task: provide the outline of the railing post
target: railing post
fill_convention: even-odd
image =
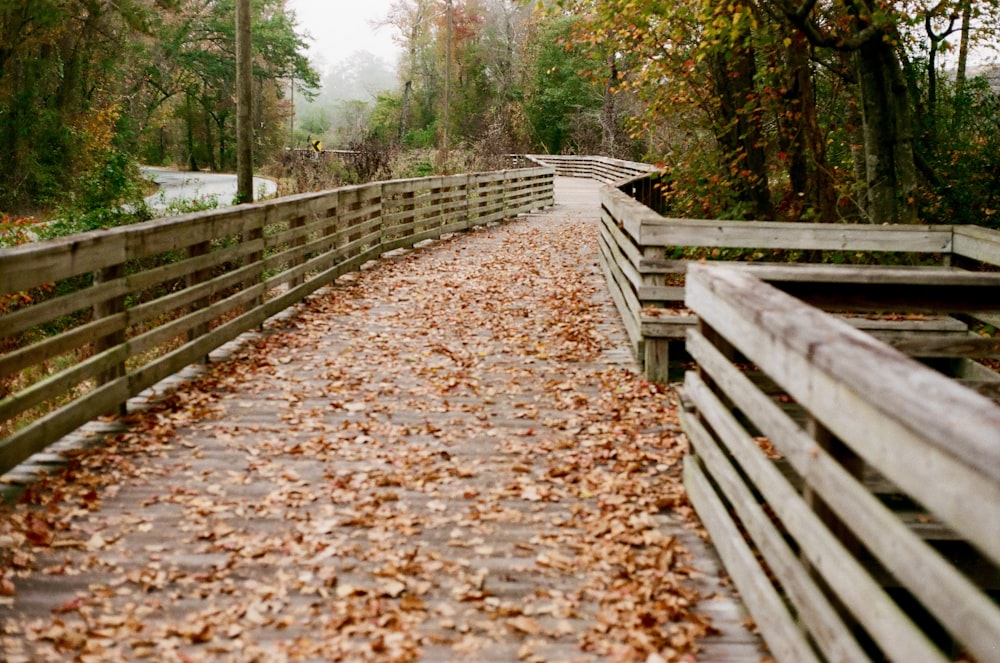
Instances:
[[[864,462],[820,421],[808,411],[804,427],[808,435],[814,439],[819,447],[840,464],[858,483],[862,483]],[[850,555],[857,559],[863,551],[862,544],[842,520],[833,512],[816,492],[810,483],[803,477],[802,495],[804,500],[830,533],[839,541]],[[848,608],[831,596],[831,602],[846,625],[856,632],[860,627]],[[806,554],[800,552],[800,559],[803,566],[813,578],[822,581],[822,575],[814,569]]]
[[[303,215],[299,215],[289,220],[289,230],[296,230],[301,229],[305,224],[307,218]],[[306,243],[306,239],[305,235],[298,235],[292,239],[289,247],[293,249],[303,247]],[[299,255],[290,261],[289,268],[293,269],[303,264],[307,258],[303,255]],[[289,288],[294,288],[304,283],[304,275],[300,275],[293,278],[289,284]]]
[[[818,447],[841,465],[852,477],[861,482],[865,462],[831,432],[828,428],[811,413],[807,413],[805,430],[816,442]],[[850,530],[829,508],[816,493],[810,483],[803,483],[803,497],[831,533],[855,556],[860,552],[860,544]]]
[[[472,184],[474,181],[474,175],[470,174],[465,174],[465,180],[463,186],[464,194],[463,198],[464,204],[464,221],[463,225],[466,230],[474,226],[475,222],[472,212]]]
[[[257,212],[248,210],[253,216],[253,225],[243,231],[242,242],[248,244],[263,239],[264,215]],[[249,289],[254,287],[262,280],[263,272],[262,267],[249,276],[243,283],[243,289]],[[245,255],[242,265],[247,266],[259,264],[263,257],[263,251],[254,251]],[[251,310],[263,304],[263,293],[249,302],[247,310]]]
[[[211,278],[213,271],[209,268],[204,268],[190,273],[186,279],[188,288],[194,287]],[[209,254],[211,243],[206,241],[189,246],[187,250],[188,258],[192,259]],[[200,336],[209,333],[210,325],[206,322],[188,331],[187,337],[189,342]],[[193,313],[209,305],[210,301],[208,297],[197,300],[189,306],[189,312]],[[205,364],[209,363],[209,356],[205,355],[201,361]]]
[[[117,315],[124,312],[126,307],[126,299],[124,294],[95,303],[93,307],[93,316],[95,321]],[[94,353],[99,354],[126,342],[126,329],[123,322],[113,331],[97,339],[94,343]],[[94,287],[99,288],[102,284],[117,280],[125,275],[125,265],[120,263],[101,269],[94,273]],[[97,386],[105,385],[126,375],[127,367],[123,361],[110,367],[97,376]],[[127,403],[123,402],[118,405],[118,412],[122,415],[127,414]]]

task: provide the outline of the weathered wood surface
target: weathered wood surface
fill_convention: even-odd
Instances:
[[[475,174],[373,183],[121,227],[0,250],[0,297],[25,293],[36,301],[0,316],[0,336],[19,338],[19,348],[0,357],[0,384],[13,384],[11,393],[0,394],[0,472],[10,468],[87,421],[112,411],[136,394],[340,276],[385,253],[444,235],[552,205],[552,169],[534,165],[530,168]],[[62,328],[55,336],[47,328],[54,325]]]
[[[649,505],[675,503],[679,466],[678,423],[662,389],[641,380],[596,263],[596,187],[585,179],[559,180],[556,208],[511,223],[456,236],[425,249],[384,258],[376,268],[342,278],[258,333],[216,352],[205,382],[175,380],[173,395],[148,393],[154,426],[133,432],[116,430],[109,441],[116,463],[101,490],[58,536],[65,547],[37,551],[37,567],[72,569],[80,574],[38,572],[16,579],[17,596],[0,603],[0,657],[10,661],[68,657],[73,651],[54,652],[55,642],[72,643],[75,633],[106,649],[102,659],[201,660],[297,660],[289,652],[308,651],[310,660],[386,660],[403,645],[420,647],[420,661],[615,660],[615,651],[583,651],[581,644],[639,636],[642,625],[627,621],[631,606],[674,602],[677,581],[702,593],[696,610],[721,631],[701,641],[700,662],[758,663],[764,654],[715,559],[682,515]],[[629,590],[627,568],[649,575],[646,593]],[[580,328],[566,329],[567,309],[583,316]],[[655,552],[660,544],[664,553],[635,568],[635,556]],[[628,543],[634,532],[643,532],[650,544]],[[682,542],[692,556],[676,557],[674,542]],[[112,474],[127,466],[136,470],[125,479]],[[180,407],[158,409],[158,396]],[[566,354],[578,338],[583,354]],[[617,400],[635,389],[641,400]]]
[[[606,157],[561,155],[529,155],[533,160],[544,165],[555,168],[558,176],[585,178],[608,184],[634,179],[638,176],[642,176],[659,171],[655,166]]]
[[[717,498],[729,503],[800,616],[816,608],[815,591],[828,587],[885,655],[897,660],[946,660],[948,654],[931,645],[922,625],[911,623],[909,611],[880,589],[885,574],[869,570],[849,542],[827,529],[822,512],[813,512],[803,496],[816,495],[840,527],[851,533],[893,576],[893,583],[904,586],[955,640],[981,660],[989,660],[1000,637],[1000,608],[964,574],[993,587],[1000,562],[1000,528],[984,524],[1000,522],[1000,406],[847,325],[753,278],[747,270],[694,265],[688,273],[687,301],[711,335],[689,330],[688,347],[701,372],[687,375],[683,392],[694,410],[684,421],[694,451],[692,482],[703,472],[719,486]],[[903,519],[877,498],[865,472],[860,478],[810,436],[789,412],[789,398],[795,410],[805,413],[888,484],[879,490],[902,495],[925,508],[934,527],[910,527],[924,519],[910,512]],[[826,619],[802,624],[819,643],[832,634],[822,652],[827,660],[843,660],[835,645],[853,637],[849,623],[839,627]],[[970,542],[978,551],[956,568],[923,540],[930,535]],[[745,563],[732,571],[738,585],[756,586],[767,571]],[[792,480],[759,448],[758,439],[764,437],[796,474]],[[733,350],[753,364],[766,380],[753,379],[730,359]],[[750,503],[757,492],[775,519],[761,519]],[[803,556],[801,562],[774,545],[789,537]],[[805,569],[819,573],[825,584],[802,589]],[[787,637],[778,625],[770,627],[773,638]],[[743,414],[739,420],[730,413],[730,406]]]
[[[787,249],[846,251],[894,251],[910,253],[950,253],[952,234],[950,226],[886,226],[804,223],[725,221],[697,219],[660,219],[644,218],[636,239],[641,246],[728,248]]]
[[[954,226],[953,250],[954,254],[966,258],[995,265],[1000,265],[1000,234],[993,230],[974,226]]]
[[[982,228],[950,226],[884,226],[665,218],[658,210],[659,173],[642,174],[602,190],[602,264],[622,317],[630,320],[626,325],[638,357],[648,355],[659,363],[648,367],[647,375],[666,380],[670,358],[666,347],[681,338],[690,322],[683,316],[649,316],[649,307],[681,308],[684,294],[681,279],[691,261],[666,259],[666,251],[681,248],[709,251],[716,248],[758,250],[763,254],[772,249],[807,251],[883,251],[939,261],[941,268],[915,267],[852,267],[848,275],[836,265],[754,264],[753,268],[768,282],[782,282],[782,288],[823,307],[851,310],[899,310],[905,303],[913,312],[991,314],[1000,306],[1000,280],[957,270],[941,271],[959,260],[964,267],[978,262],[1000,266],[1000,232]],[[963,293],[951,288],[935,289],[962,283],[968,287]],[[648,340],[656,349],[644,352]]]

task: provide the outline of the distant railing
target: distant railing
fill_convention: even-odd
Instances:
[[[128,399],[194,362],[344,274],[390,251],[553,204],[553,169],[525,160],[530,167],[496,172],[380,182],[282,198],[262,203],[163,219],[0,250],[0,442],[0,474],[91,420],[123,407]]]
[[[1000,607],[993,597],[1000,588],[1000,405],[843,322],[753,277],[754,269],[696,264],[688,266],[685,302],[698,317],[687,333],[687,347],[698,368],[687,373],[682,392],[682,424],[692,447],[684,469],[686,491],[777,661],[907,661],[996,660],[1000,635]],[[989,310],[996,304],[997,284],[990,295],[973,273],[947,272],[951,276],[912,290],[907,303],[890,289],[872,294],[886,310]],[[997,339],[949,335],[914,340],[920,348],[946,358],[959,353],[997,357]],[[856,270],[854,293],[812,290],[814,295],[856,297],[864,290],[865,270]],[[996,376],[982,385],[997,389]]]
[[[670,346],[682,346],[686,329],[696,320],[684,307],[684,275],[694,259],[668,259],[666,255],[686,250],[710,257],[713,250],[740,249],[761,254],[754,259],[765,263],[773,251],[823,252],[886,252],[911,255],[924,263],[938,262],[939,268],[982,263],[1000,267],[1000,232],[973,226],[921,226],[770,222],[668,218],[659,213],[661,194],[660,174],[655,172],[602,189],[601,261],[611,293],[648,378],[666,382],[669,378]],[[813,273],[816,278],[838,279],[836,269]]]
[[[587,178],[610,184],[645,176],[658,171],[656,167],[651,165],[607,157],[595,156],[549,155],[529,155],[531,159],[556,169],[556,174],[560,176]]]
[[[687,493],[778,661],[950,660],[970,654],[977,660],[993,660],[1000,634],[1000,452],[1000,376],[984,362],[1000,360],[1000,340],[972,333],[972,325],[1000,327],[1000,232],[969,226],[882,226],[675,219],[662,216],[661,174],[650,169],[634,177],[621,170],[595,174],[589,160],[541,158],[561,175],[586,176],[613,184],[602,189],[601,263],[613,298],[649,378],[667,382],[668,342],[684,343],[693,363],[680,390],[683,428],[692,446],[684,470]],[[896,262],[918,262],[923,267],[766,263],[773,251],[799,251],[822,261],[822,252],[888,252]],[[743,249],[756,262],[699,264],[699,259],[667,259],[670,254],[711,256],[713,249]],[[810,304],[839,312],[828,315]]]

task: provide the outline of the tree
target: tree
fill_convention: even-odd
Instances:
[[[171,98],[184,96],[183,103],[175,102],[167,107],[180,119],[185,140],[185,159],[194,168],[205,161],[214,169],[231,170],[235,165],[235,123],[236,21],[235,0],[187,0],[182,9],[183,19],[174,23],[175,31],[170,40],[178,70],[173,79],[175,88],[163,91]],[[286,120],[291,111],[290,102],[282,103],[285,94],[284,81],[294,80],[299,94],[309,97],[318,86],[320,80],[304,56],[305,42],[295,31],[293,18],[286,13],[284,0],[252,0],[250,7],[254,33],[252,43],[252,72],[254,104],[251,120],[254,127],[253,148],[255,162],[265,162],[284,142]]]
[[[954,192],[971,180],[956,182],[934,166],[953,151],[936,143],[935,126],[954,111],[941,105],[941,69],[938,62],[961,20],[962,34],[986,37],[1000,21],[996,0],[958,0],[883,2],[875,0],[723,0],[654,0],[638,3],[627,0],[563,0],[550,4],[553,16],[572,15],[579,20],[573,43],[614,73],[616,94],[606,98],[621,100],[623,91],[632,91],[645,105],[634,126],[644,134],[654,157],[663,160],[670,185],[664,189],[665,204],[676,214],[822,219],[863,219],[871,222],[912,223],[938,198],[957,199]],[[962,138],[962,145],[987,144],[986,136]],[[948,102],[959,112],[962,97],[948,94]]]
[[[524,88],[531,8],[516,0],[400,0],[394,4],[383,24],[395,28],[397,42],[405,51],[398,70],[402,81],[399,141],[411,147],[425,147],[434,142],[441,147],[446,140],[465,146],[476,145],[485,149],[497,149],[512,142],[497,140],[501,136],[523,136],[526,130],[518,123],[524,115],[519,105]]]
[[[396,0],[383,24],[393,27],[397,32],[396,40],[405,51],[400,66],[400,76],[403,82],[402,102],[398,137],[400,142],[405,141],[417,114],[417,124],[421,129],[430,122],[432,117],[434,91],[437,86],[436,71],[430,46],[434,40],[433,20],[441,15],[438,3],[434,0]],[[423,92],[419,98],[422,102],[414,113],[413,102],[416,95],[416,89]]]
[[[0,7],[0,164],[0,209],[28,208],[73,199],[88,206],[103,205],[125,196],[134,177],[127,157],[128,141],[122,134],[125,89],[132,70],[133,36],[149,33],[152,13],[148,2],[125,0],[113,4],[73,0],[9,0]]]
[[[179,161],[225,168],[233,165],[235,41],[235,0],[118,0],[114,3],[91,0],[10,0],[0,5],[0,164],[0,208],[18,210],[65,204],[91,210],[116,206],[126,195],[138,195],[136,157],[140,155],[163,163],[174,147]],[[256,158],[265,159],[274,149],[289,109],[282,104],[283,87],[275,81],[295,78],[307,94],[319,82],[304,56],[305,46],[281,0],[252,0],[256,32],[254,43],[254,83],[259,102],[254,108]]]
[[[586,136],[600,135],[598,118],[603,101],[602,90],[579,72],[589,68],[586,52],[572,47],[571,40],[577,25],[577,19],[571,16],[562,16],[541,27],[535,42],[539,45],[525,95],[525,110],[532,137],[545,152],[556,154],[567,152],[589,152],[594,145],[593,139],[588,141]]]
[[[866,212],[873,222],[912,223],[917,221],[917,174],[914,153],[914,111],[898,52],[900,17],[890,8],[872,3],[834,2],[819,8],[814,0],[798,3],[776,0],[783,14],[815,47],[850,54],[860,93],[865,155]]]
[[[684,125],[683,152],[673,147],[671,178],[675,183],[671,204],[688,205],[680,200],[696,189],[714,188],[713,200],[695,204],[700,212],[742,217],[768,218],[772,214],[760,101],[758,92],[757,50],[748,7],[731,3],[718,4],[696,0],[672,2],[659,1],[638,4],[624,0],[566,0],[558,4],[580,18],[573,41],[590,52],[592,62],[600,62],[605,73],[596,79],[606,81],[604,106],[606,110],[626,91],[631,91],[646,104],[646,118],[639,126],[649,132],[669,118]],[[707,131],[715,143],[707,147],[701,136]]]

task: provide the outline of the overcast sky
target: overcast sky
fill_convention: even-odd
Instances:
[[[395,65],[399,48],[393,43],[394,30],[388,27],[374,28],[370,22],[384,20],[393,0],[289,0],[287,7],[295,12],[300,32],[310,35],[311,58],[319,71],[324,72],[329,66],[347,58],[356,51],[366,50],[388,61],[390,65]]]

